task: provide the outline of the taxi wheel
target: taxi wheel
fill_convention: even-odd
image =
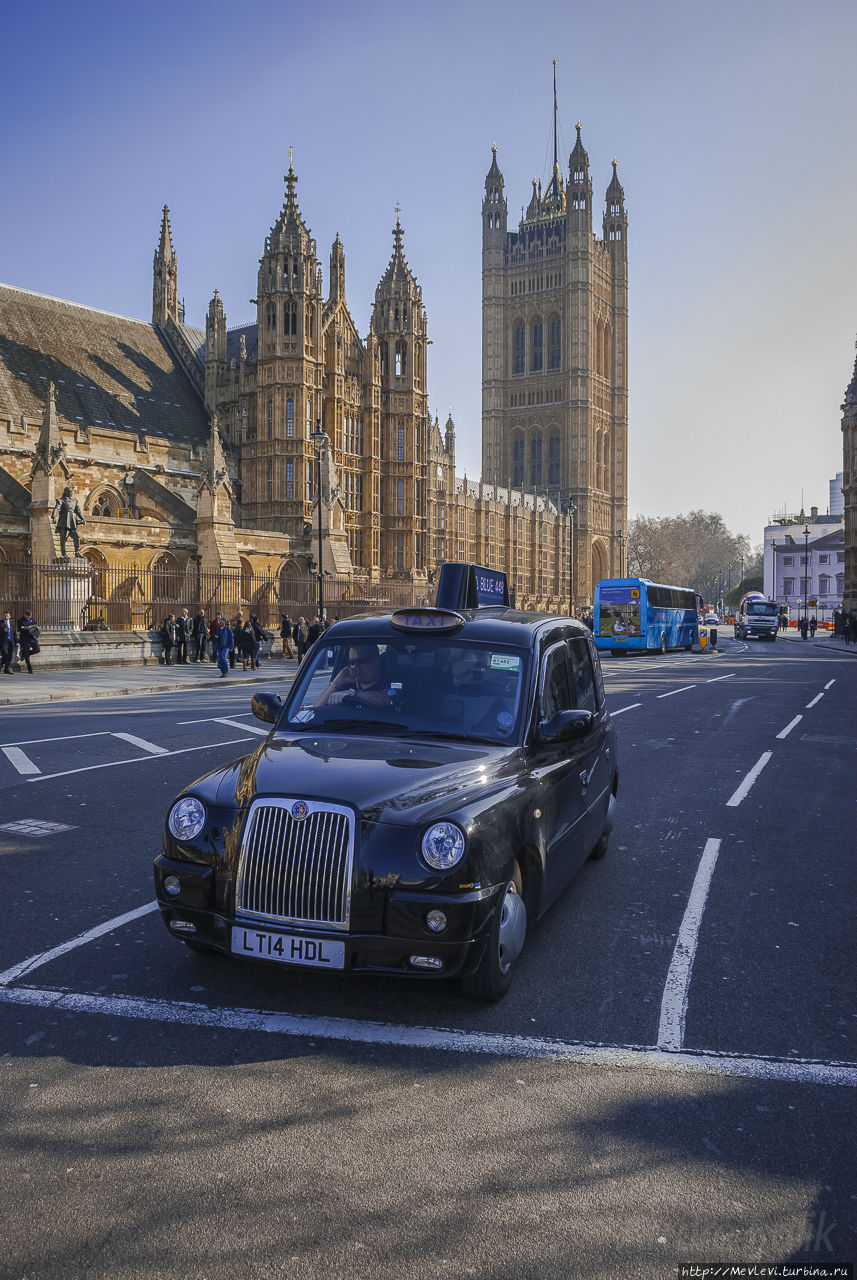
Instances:
[[[527,918],[526,904],[522,895],[523,882],[517,861],[493,920],[485,952],[477,970],[462,979],[465,992],[475,999],[486,1002],[496,1002],[507,992],[511,984],[515,962],[523,949],[526,940]]]

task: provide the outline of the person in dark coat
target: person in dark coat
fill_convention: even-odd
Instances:
[[[192,627],[192,637],[194,644],[194,661],[201,662],[205,660],[206,644],[208,633],[208,625],[204,609],[201,608],[193,620]]]
[[[176,618],[174,614],[169,614],[164,620],[160,629],[160,633],[163,649],[163,657],[165,665],[171,665],[172,657],[172,651],[176,644]]]
[[[816,633],[817,627],[817,619],[815,615],[812,615],[810,619],[809,624],[810,638],[814,638]]]
[[[21,662],[25,664],[28,672],[32,675],[31,654],[39,652],[38,640],[40,632],[28,609],[18,621],[17,625]]]
[[[320,618],[316,616],[308,628],[308,647],[311,647],[315,642],[323,633],[324,628]]]
[[[243,672],[248,669],[248,662],[252,670],[254,665],[253,653],[256,642],[251,619],[241,621],[235,634],[235,642],[238,654],[241,660]]]
[[[176,622],[176,641],[177,653],[176,662],[184,664],[188,663],[188,645],[191,638],[192,623],[187,607],[181,613]]]
[[[219,622],[222,615],[217,614],[212,620],[209,629],[209,636],[211,648],[211,656],[210,660],[217,663],[217,635],[219,626]]]
[[[253,660],[253,669],[259,670],[259,657],[262,643],[269,638],[256,615],[251,614],[250,619],[255,641],[252,658]]]
[[[15,674],[10,667],[15,655],[16,642],[16,627],[12,620],[11,612],[6,611],[0,622],[0,665],[2,665],[2,672],[8,674]]]

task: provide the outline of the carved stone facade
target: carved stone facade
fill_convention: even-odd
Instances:
[[[507,230],[507,203],[496,149],[486,178],[482,214],[483,316],[482,478],[489,484],[513,484],[550,497],[561,510],[574,511],[574,598],[578,605],[591,601],[597,580],[621,573],[620,553],[627,526],[628,324],[627,216],[615,159],[606,197],[602,239],[593,234],[593,200],[588,158],[578,124],[566,182],[557,162],[555,128],[553,174],[545,192],[534,178],[530,203],[516,230]]]
[[[264,242],[256,284],[256,322],[229,329],[222,299],[214,291],[203,330],[187,324],[179,295],[178,265],[166,206],[154,259],[152,322],[146,323],[0,285],[0,562],[52,561],[59,547],[47,516],[64,484],[70,482],[85,514],[81,551],[95,567],[162,566],[191,579],[200,572],[304,574],[318,567],[320,521],[322,571],[376,581],[399,579],[425,594],[442,559],[477,560],[510,573],[520,606],[559,609],[569,605],[571,518],[544,488],[535,494],[505,475],[487,485],[455,476],[455,429],[451,416],[443,433],[428,414],[427,318],[419,285],[404,256],[404,233],[397,215],[390,261],[377,286],[368,335],[362,340],[346,304],[345,252],[338,235],[330,253],[327,297],[316,246],[297,205],[295,172],[290,165],[282,209]]]

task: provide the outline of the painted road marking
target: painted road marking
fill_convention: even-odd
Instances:
[[[2,747],[3,753],[19,774],[25,775],[40,774],[40,770],[20,748],[12,746]]]
[[[722,840],[710,838],[706,843],[696,874],[679,932],[667,977],[662,1001],[657,1043],[658,1048],[671,1051],[681,1051],[683,1045],[689,984],[698,940],[699,929],[714,869]]]
[[[735,671],[721,676],[710,679],[705,683],[711,683],[719,681],[727,678],[731,678],[736,675]]]
[[[727,807],[738,807],[745,797],[772,756],[772,752],[768,751],[762,754],[759,760],[727,802]]]
[[[830,689],[836,681],[833,679],[826,685],[825,686],[825,691]]]
[[[803,718],[802,715],[797,715],[781,732],[776,735],[777,739],[785,739],[792,730],[800,723]]]
[[[124,732],[114,732],[110,736],[123,740],[148,752],[153,755],[165,755],[170,754],[170,750],[148,742],[148,741]]]
[[[857,1064],[807,1059],[760,1058],[701,1049],[691,1053],[654,1046],[622,1045],[593,1045],[589,1043],[362,1021],[336,1017],[288,1014],[259,1010],[210,1007],[206,1005],[113,995],[108,996],[10,985],[15,981],[68,952],[157,910],[158,903],[153,901],[76,936],[69,941],[26,960],[0,974],[0,1003],[63,1011],[141,1019],[172,1024],[366,1043],[514,1057],[580,1061],[594,1065],[692,1072],[726,1076],[857,1087]],[[690,896],[693,901],[701,877],[702,861]],[[720,840],[707,842],[703,863],[712,844],[719,847]],[[717,852],[710,856],[709,878]]]
[[[255,725],[245,725],[236,720],[232,720],[227,718],[217,718],[215,722],[231,728],[240,729],[246,732],[267,737],[270,729],[264,729]]]
[[[30,740],[22,740],[7,745],[21,746],[42,744],[45,743],[66,741],[107,735],[108,731],[99,731],[94,733],[68,735]]]
[[[656,1046],[602,1045],[522,1036],[371,1022],[342,1018],[216,1007],[135,997],[76,994],[59,990],[7,987],[0,989],[0,1002],[67,1012],[142,1019],[177,1025],[381,1045],[518,1058],[574,1062],[601,1068],[648,1069],[798,1083],[857,1087],[857,1065],[851,1063],[742,1056],[710,1051],[683,1052],[667,1051]]]
[[[157,909],[157,901],[153,901],[141,907],[114,918],[85,932],[66,942],[45,952],[32,956],[0,974],[0,988],[6,987],[15,980],[41,966],[91,941]]]
[[[114,761],[72,769],[28,779],[28,781],[34,782],[53,779],[82,772],[150,761],[151,756],[140,756],[129,759]],[[164,751],[161,756],[174,756],[241,743],[245,743],[249,740],[246,736],[241,738],[171,751]]]
[[[623,713],[632,709],[638,708],[643,705],[641,703],[637,703],[615,710],[611,710],[610,713],[611,716],[615,716]]]
[[[692,685],[683,687],[661,695],[656,695],[658,699],[666,698],[691,689],[697,687],[695,683]]]
[[[813,699],[806,705],[806,709],[812,708],[814,706],[823,698],[825,692],[821,692]]]

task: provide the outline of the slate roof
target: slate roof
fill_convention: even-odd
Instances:
[[[57,412],[63,420],[85,426],[104,426],[183,442],[206,443],[210,433],[207,411],[195,388],[154,325],[21,289],[0,285],[0,415],[41,420],[47,402],[49,382],[55,382]]]

